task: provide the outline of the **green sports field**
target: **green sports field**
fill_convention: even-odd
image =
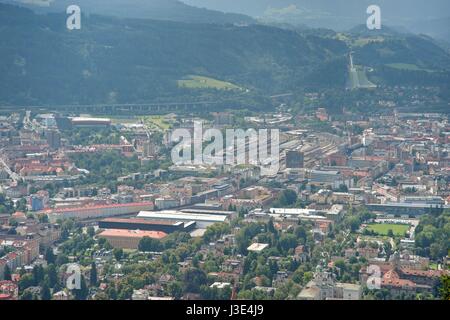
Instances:
[[[373,231],[380,235],[387,235],[389,230],[392,230],[395,236],[403,236],[408,229],[409,229],[409,225],[403,224],[369,224],[367,227],[368,230]]]

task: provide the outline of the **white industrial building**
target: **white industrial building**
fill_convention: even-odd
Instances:
[[[180,221],[186,222],[195,221],[198,228],[202,229],[207,227],[215,223],[225,222],[229,220],[228,216],[224,215],[201,214],[187,213],[176,210],[165,210],[161,211],[142,211],[136,216],[139,218],[159,220],[163,220]]]

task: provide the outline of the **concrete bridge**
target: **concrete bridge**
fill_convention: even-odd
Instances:
[[[81,105],[65,105],[43,106],[0,106],[0,110],[5,111],[10,111],[29,110],[38,111],[38,110],[47,112],[51,111],[55,112],[74,113],[83,113],[109,115],[120,114],[133,115],[138,114],[142,114],[180,112],[189,112],[206,110],[210,111],[218,107],[218,102],[204,101],[199,102],[183,102],[161,103],[147,103],[125,104],[103,104]]]

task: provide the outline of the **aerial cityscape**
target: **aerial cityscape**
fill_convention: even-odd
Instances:
[[[203,0],[97,0],[0,0],[0,300],[450,300],[450,14],[450,3],[439,0],[420,1],[264,0],[221,1]],[[255,316],[264,313],[257,304],[246,311]]]

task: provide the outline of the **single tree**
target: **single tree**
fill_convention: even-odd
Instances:
[[[11,270],[8,264],[6,264],[4,270],[4,280],[11,280]]]
[[[45,252],[45,258],[48,264],[54,264],[56,259],[54,253],[53,254],[53,249],[50,247],[48,247]]]
[[[51,300],[51,294],[50,289],[47,283],[44,283],[41,289],[41,300]]]
[[[87,297],[89,292],[88,288],[86,284],[84,276],[81,276],[80,283],[80,289],[74,289],[73,292],[74,296],[76,300],[86,300]]]
[[[120,261],[122,259],[123,255],[123,249],[119,248],[114,248],[113,251],[113,253],[117,261]]]
[[[46,271],[47,272],[48,280],[48,284],[50,288],[55,288],[58,282],[58,276],[56,268],[54,264],[49,264]]]
[[[441,285],[439,290],[441,298],[441,299],[446,300],[450,300],[450,276],[448,275],[443,275],[441,279]]]
[[[97,274],[96,263],[94,262],[93,261],[91,265],[90,276],[90,285],[93,286],[97,286],[98,280]]]

